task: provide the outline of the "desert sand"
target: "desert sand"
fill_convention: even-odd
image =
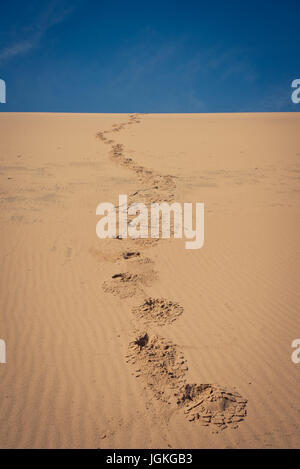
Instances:
[[[0,338],[6,341],[8,363],[0,365],[0,448],[300,448],[300,365],[291,361],[291,342],[300,336],[300,250],[299,246],[300,170],[300,114],[70,114],[0,113],[1,235],[1,272]],[[119,194],[128,194],[133,201],[205,202],[205,244],[200,250],[185,250],[184,239],[135,240],[127,239],[99,239],[96,235],[96,208],[100,202],[117,202]]]

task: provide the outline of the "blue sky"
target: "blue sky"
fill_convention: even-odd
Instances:
[[[225,112],[300,111],[300,106],[291,102],[291,81],[300,77],[300,0],[205,1],[147,0],[140,1],[50,0],[12,0],[0,3],[0,78],[6,81],[7,103],[0,105],[0,111],[67,112]]]

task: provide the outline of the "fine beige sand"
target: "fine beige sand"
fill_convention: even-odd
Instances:
[[[300,337],[300,250],[299,246],[300,170],[300,114],[135,114],[78,114],[0,113],[1,232],[0,309],[0,338],[6,341],[8,363],[0,365],[0,448],[300,448],[300,364],[293,364],[291,342]],[[149,203],[154,201],[205,202],[205,244],[201,250],[185,250],[184,240],[169,239],[156,241],[121,239],[100,240],[96,235],[96,207],[101,202],[117,203],[119,194],[128,194],[130,201]]]

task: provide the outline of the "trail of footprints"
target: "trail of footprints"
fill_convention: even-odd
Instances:
[[[164,326],[172,324],[183,314],[183,307],[169,299],[147,297],[143,289],[158,277],[152,266],[153,262],[150,258],[143,256],[141,249],[155,245],[160,240],[152,239],[123,239],[118,236],[116,242],[122,242],[124,249],[114,258],[114,262],[125,262],[128,270],[114,274],[111,279],[104,282],[103,287],[104,291],[125,298],[136,296],[143,298],[138,306],[134,307],[132,313],[140,327],[133,333],[134,337],[129,345],[127,360],[134,368],[135,377],[142,380],[145,387],[163,404],[182,411],[190,422],[197,422],[203,426],[210,427],[216,432],[228,428],[237,428],[239,423],[244,420],[247,414],[247,401],[238,393],[213,384],[189,384],[186,377],[188,368],[184,355],[178,346],[169,340],[152,333],[151,326]],[[128,123],[113,125],[111,131],[99,131],[96,136],[105,143],[111,146],[110,157],[117,163],[133,171],[139,182],[143,185],[142,189],[136,191],[129,196],[128,205],[136,201],[151,205],[152,202],[170,202],[174,200],[174,192],[176,187],[175,178],[169,175],[162,175],[137,164],[133,159],[125,156],[124,146],[108,137],[113,133],[118,133],[127,126],[139,123],[140,114],[130,115]]]

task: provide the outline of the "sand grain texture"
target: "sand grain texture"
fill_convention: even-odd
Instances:
[[[190,448],[299,448],[300,368],[291,361],[291,342],[300,336],[299,245],[300,141],[299,137],[300,117],[296,114],[187,114],[161,115],[0,113],[1,239],[1,295],[0,336],[7,344],[7,364],[0,364],[0,448]],[[183,240],[101,240],[96,237],[96,207],[101,202],[118,203],[118,194],[128,194],[130,202],[205,202],[205,245],[199,251],[187,251]],[[147,333],[147,343],[141,348],[135,341]]]

